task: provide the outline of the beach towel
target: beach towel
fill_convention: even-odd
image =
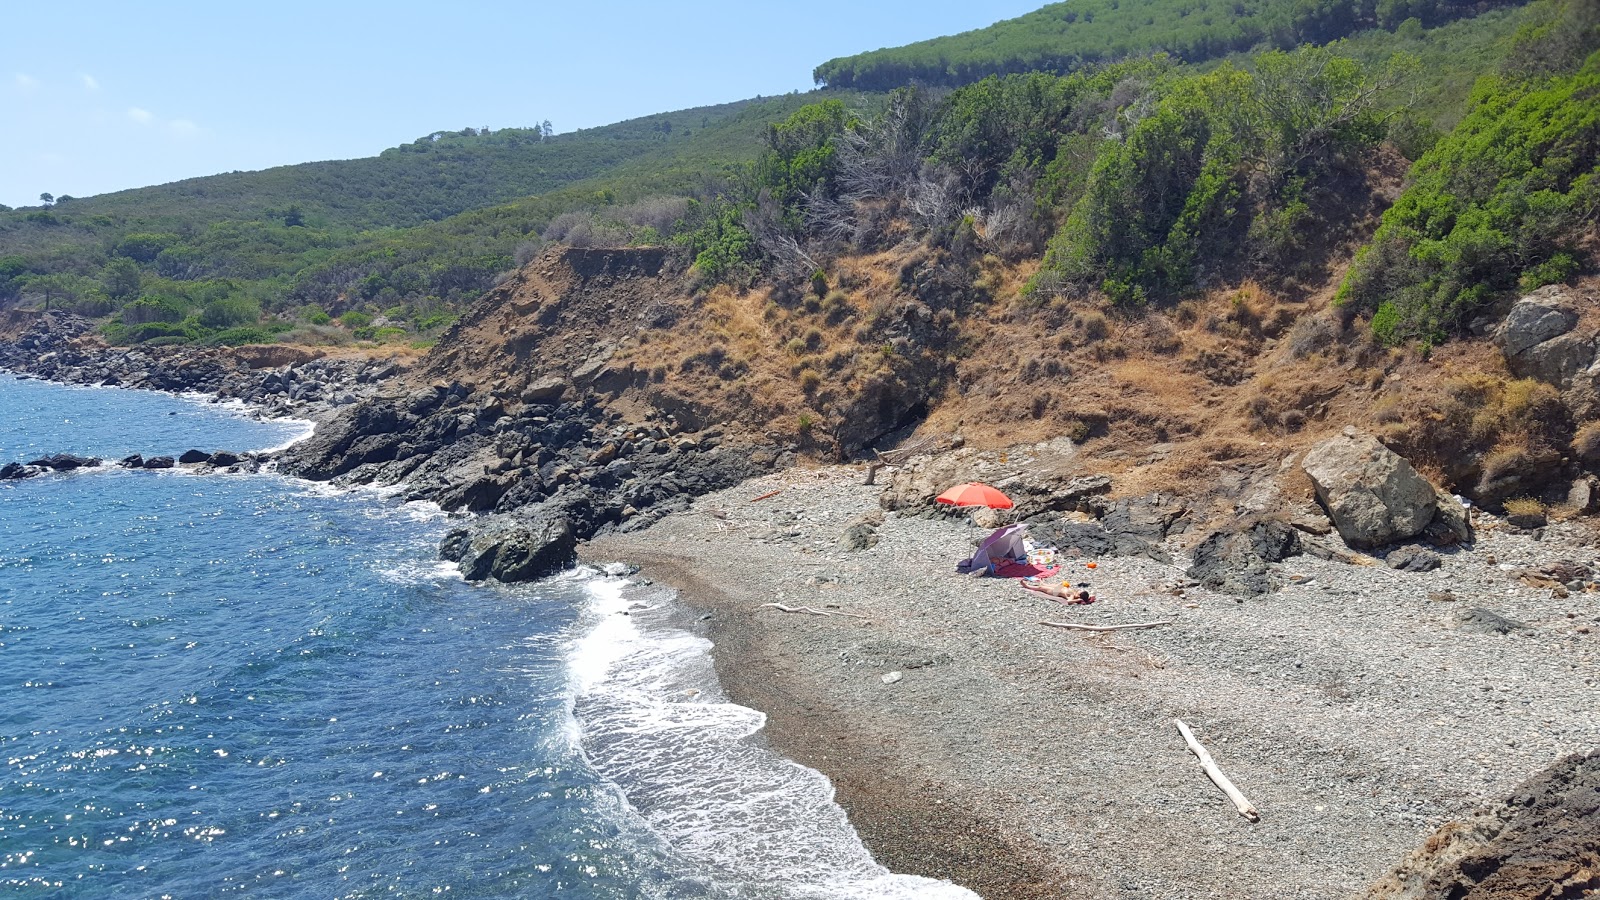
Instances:
[[[1004,566],[1000,567],[993,573],[996,577],[1009,578],[1048,577],[1058,573],[1061,569],[1060,565],[1039,566],[1024,562],[1012,562]]]

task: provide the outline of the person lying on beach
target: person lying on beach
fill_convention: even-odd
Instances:
[[[1024,581],[1021,586],[1026,590],[1055,598],[1063,602],[1085,604],[1094,602],[1096,598],[1086,590],[1076,588],[1070,584],[1052,585],[1041,583],[1028,583]]]

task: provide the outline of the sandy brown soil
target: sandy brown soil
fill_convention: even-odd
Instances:
[[[890,869],[951,879],[989,897],[1338,897],[1361,893],[1446,820],[1459,818],[1569,753],[1600,744],[1595,680],[1600,653],[1600,595],[1577,593],[1563,599],[1516,583],[1507,569],[1564,555],[1595,562],[1584,532],[1552,528],[1542,543],[1483,521],[1478,549],[1451,554],[1438,573],[1414,574],[1300,557],[1284,565],[1304,581],[1267,598],[1242,602],[1192,587],[1174,594],[1182,570],[1143,560],[1106,560],[1073,576],[1092,581],[1101,603],[1068,608],[1024,594],[1011,582],[955,576],[951,566],[982,534],[964,521],[888,517],[873,550],[848,553],[833,546],[847,520],[876,506],[877,488],[862,487],[857,469],[781,473],[712,496],[640,533],[596,540],[585,557],[641,563],[644,577],[675,584],[685,602],[708,611],[718,671],[731,698],[769,713],[767,737],[776,749],[827,774],[871,850]],[[1262,812],[1260,824],[1245,822],[1202,773],[1172,724],[1182,717]],[[1451,627],[1466,606],[1483,606],[1532,626],[1527,633],[1481,634]],[[1106,624],[1171,619],[1172,626],[1110,635],[1085,635],[1041,627],[1040,619]],[[811,616],[761,607],[769,600],[864,616]],[[1440,603],[1427,595],[1448,586],[1459,599]]]

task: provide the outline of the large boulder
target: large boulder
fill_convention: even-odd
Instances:
[[[559,403],[567,392],[568,385],[565,379],[552,375],[540,378],[530,383],[524,389],[520,397],[524,403],[533,404],[550,404]]]
[[[482,581],[490,578],[509,583],[529,581],[555,574],[575,563],[577,538],[570,523],[563,517],[552,517],[529,520],[507,515],[492,515],[447,534],[440,546],[440,557],[457,562],[467,581]]]
[[[416,425],[416,419],[398,408],[392,399],[372,398],[343,409],[331,420],[319,426],[311,436],[287,449],[280,461],[280,469],[288,474],[315,480],[328,480],[363,465],[394,460],[410,429]],[[407,399],[412,408],[435,409],[445,398],[456,396],[450,386],[440,385],[416,393]]]
[[[1579,319],[1578,312],[1566,295],[1565,289],[1558,285],[1551,285],[1540,289],[1520,299],[1514,304],[1495,334],[1495,340],[1508,357],[1517,357],[1532,347],[1566,334],[1575,328]]]
[[[1368,435],[1347,428],[1345,433],[1317,444],[1306,455],[1301,466],[1312,481],[1319,503],[1327,510],[1338,532],[1350,547],[1373,548],[1420,536],[1439,513],[1439,493],[1405,460]]]
[[[44,468],[13,461],[0,466],[0,481],[9,480],[19,480],[43,474],[46,470]]]
[[[27,465],[61,471],[70,471],[80,468],[87,468],[99,466],[103,462],[99,458],[79,456],[67,453],[58,453],[29,462]]]
[[[1588,331],[1575,331],[1579,318],[1578,308],[1564,286],[1552,285],[1540,289],[1517,301],[1495,333],[1495,339],[1501,348],[1511,371],[1521,377],[1531,377],[1564,388],[1571,387],[1576,377],[1587,370],[1595,361],[1597,345],[1595,335]]]

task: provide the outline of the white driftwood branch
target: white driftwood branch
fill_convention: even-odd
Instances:
[[[826,617],[833,617],[837,616],[861,619],[867,619],[867,616],[839,611],[829,612],[809,606],[803,606],[793,607],[774,602],[770,602],[761,605],[762,608],[771,607],[787,613],[802,613]]]
[[[1240,814],[1253,823],[1259,821],[1259,814],[1253,805],[1219,769],[1206,749],[1199,743],[1185,723],[1180,720],[1174,720],[1189,748],[1198,759],[1207,775],[1231,800]]]
[[[1040,621],[1039,624],[1058,628],[1096,632],[1105,632],[1123,630],[1141,629],[1158,627],[1173,624],[1169,620],[1151,622],[1101,626],[1045,621]]]

